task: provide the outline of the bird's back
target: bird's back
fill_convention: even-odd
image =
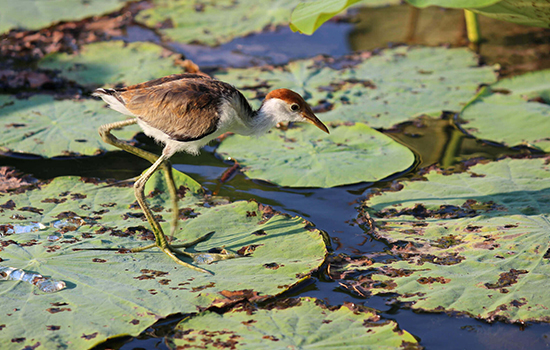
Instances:
[[[220,121],[220,108],[236,98],[242,103],[246,113],[252,113],[251,108],[242,94],[230,84],[199,74],[176,74],[130,86],[118,89],[97,89],[93,94],[100,97],[108,103],[110,107],[124,114],[135,116],[141,121],[165,134],[171,139],[184,142],[198,140],[216,131]]]

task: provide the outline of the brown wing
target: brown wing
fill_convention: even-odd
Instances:
[[[217,128],[219,120],[219,107],[234,94],[238,92],[235,88],[226,83],[203,76],[194,74],[181,74],[166,77],[117,90],[118,94],[124,102],[126,108],[132,113],[153,127],[162,131],[174,139],[180,141],[191,141],[200,139],[214,132]]]

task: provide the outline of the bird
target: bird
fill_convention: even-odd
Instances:
[[[259,109],[255,110],[240,91],[233,85],[211,77],[203,73],[184,73],[176,74],[121,88],[98,88],[91,95],[101,98],[112,109],[133,118],[103,125],[99,129],[100,136],[106,142],[150,161],[153,165],[138,178],[134,185],[135,196],[151,227],[155,238],[155,243],[144,247],[131,249],[133,253],[157,246],[179,264],[201,272],[211,272],[181,260],[177,255],[182,254],[192,258],[195,263],[216,261],[236,257],[232,253],[190,253],[177,248],[187,248],[207,239],[213,232],[207,234],[192,242],[178,245],[170,244],[145,200],[144,191],[145,183],[157,169],[161,168],[167,180],[174,213],[171,223],[172,236],[177,228],[178,212],[176,191],[168,159],[177,152],[184,152],[197,155],[200,149],[211,141],[228,132],[251,136],[260,136],[278,124],[284,122],[309,122],[328,134],[330,130],[316,116],[309,105],[300,94],[288,89],[281,88],[270,91],[265,97]],[[111,134],[111,130],[137,123],[145,134],[164,146],[160,157],[119,140]]]

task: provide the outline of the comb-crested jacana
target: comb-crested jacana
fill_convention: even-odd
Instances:
[[[104,141],[150,161],[154,164],[135,182],[134,189],[137,200],[152,228],[155,239],[155,244],[131,250],[137,252],[157,246],[179,264],[203,272],[207,271],[187,263],[178,258],[175,254],[183,254],[199,262],[205,259],[215,261],[234,257],[234,254],[190,253],[176,249],[190,247],[208,238],[210,233],[194,241],[180,245],[169,244],[159,224],[153,215],[144,198],[144,187],[148,179],[159,167],[163,168],[172,200],[172,209],[174,213],[171,223],[171,233],[174,234],[177,228],[178,212],[176,190],[168,160],[174,153],[182,151],[193,154],[198,154],[200,148],[224,133],[231,132],[246,135],[261,135],[280,122],[310,122],[329,134],[328,128],[315,116],[310,107],[299,94],[287,89],[277,89],[268,93],[259,109],[254,111],[243,95],[232,85],[201,74],[176,74],[127,87],[114,89],[102,88],[96,90],[92,95],[100,97],[113,109],[123,114],[134,117],[133,119],[107,124],[100,127],[99,132]],[[136,123],[143,129],[144,133],[165,146],[160,157],[119,140],[109,132],[113,129]]]

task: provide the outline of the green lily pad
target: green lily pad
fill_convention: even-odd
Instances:
[[[2,343],[8,349],[19,349],[39,343],[43,348],[88,348],[116,335],[137,335],[158,319],[177,312],[190,313],[213,304],[221,305],[239,298],[260,300],[280,293],[304,279],[322,264],[327,253],[323,237],[301,218],[282,215],[264,209],[255,202],[238,202],[215,206],[197,191],[200,186],[185,175],[176,173],[176,182],[184,196],[180,204],[180,230],[176,235],[176,243],[195,239],[210,231],[216,231],[210,239],[197,245],[196,249],[202,251],[222,246],[235,252],[245,247],[251,255],[202,266],[215,274],[207,275],[179,266],[156,248],[138,253],[119,253],[116,249],[138,247],[152,242],[148,225],[135,205],[132,187],[106,187],[104,183],[72,177],[62,177],[20,194],[1,195],[0,227],[5,236],[0,237],[2,265],[17,268],[65,283],[67,287],[55,293],[43,293],[30,283],[0,280]],[[166,232],[171,213],[164,207],[168,197],[162,174],[156,174],[146,191],[154,211]],[[115,250],[96,250],[115,247]]]
[[[38,0],[26,0],[22,1],[3,1],[0,16],[0,34],[15,28],[34,30],[42,28],[61,21],[74,21],[119,10],[129,1],[127,0],[91,0],[76,2],[72,0],[50,0],[46,1]]]
[[[245,167],[244,173],[249,177],[270,181],[282,186],[297,187],[330,187],[352,183],[377,181],[411,166],[414,161],[414,155],[409,149],[383,134],[363,124],[358,123],[352,126],[339,126],[331,129],[331,135],[326,135],[314,126],[306,126],[302,128],[292,128],[285,131],[279,130],[272,130],[260,140],[236,135],[225,138],[216,152],[229,155]]]
[[[311,35],[325,22],[354,4],[360,3],[362,6],[377,7],[401,4],[401,0],[318,0],[316,1],[302,2],[298,4],[292,13],[291,18],[290,27],[294,32],[298,31],[301,33]]]
[[[94,43],[83,46],[79,52],[74,54],[60,53],[53,53],[46,56],[37,63],[40,69],[60,70],[60,76],[82,85],[86,85],[94,88],[99,86],[130,85],[139,83],[175,73],[183,73],[182,69],[174,66],[174,55],[156,44],[143,42],[125,43],[121,41],[111,41]]]
[[[387,128],[423,114],[439,116],[443,110],[459,112],[476,94],[479,84],[490,84],[496,82],[496,66],[478,66],[476,55],[464,48],[450,49],[438,47],[434,48],[410,47],[403,46],[393,49],[382,50],[352,68],[339,71],[317,65],[311,60],[296,61],[279,68],[230,69],[215,76],[219,79],[226,81],[242,89],[247,98],[263,98],[269,90],[283,87],[291,89],[303,95],[310,105],[317,106],[321,103],[328,103],[332,105],[332,110],[318,115],[324,121],[341,121],[364,122],[375,128]],[[253,104],[258,108],[260,101],[253,100]]]
[[[236,309],[221,315],[214,312],[205,312],[193,317],[189,317],[178,324],[174,337],[169,340],[169,348],[177,348],[195,347],[203,349],[219,349],[221,343],[228,347],[245,349],[297,349],[301,348],[360,349],[416,349],[421,348],[415,338],[407,332],[397,329],[397,324],[393,321],[383,320],[372,310],[347,303],[338,308],[327,308],[319,300],[308,298],[300,298],[296,306],[280,309],[256,310],[251,314],[245,310]]]
[[[298,93],[313,106],[317,105],[318,101],[328,99],[328,93],[321,88],[340,81],[342,78],[342,72],[326,67],[318,67],[313,60],[300,60],[291,62],[284,66],[272,68],[258,67],[243,69],[230,69],[216,73],[215,78],[225,81],[234,85],[241,90],[254,107],[258,108],[261,104],[261,100],[269,91],[280,88],[285,88],[290,89]]]
[[[394,49],[381,51],[378,55],[371,57],[352,69],[348,74],[349,78],[364,84],[353,84],[334,93],[335,104],[334,109],[322,115],[323,120],[362,121],[375,128],[387,128],[423,114],[439,116],[442,111],[460,111],[467,102],[474,96],[479,85],[483,83],[492,83],[496,81],[495,66],[478,66],[476,55],[464,48],[451,49],[441,48],[418,48],[401,47]]]
[[[235,38],[262,31],[267,27],[287,24],[290,19],[291,10],[299,0],[265,0],[261,2],[254,0],[242,0],[238,1],[226,0],[211,2],[192,2],[185,0],[153,0],[154,7],[142,11],[136,16],[136,20],[141,22],[148,26],[159,28],[160,32],[174,41],[186,43],[198,42],[209,45],[214,45],[228,42]]]
[[[459,117],[466,123],[462,126],[473,135],[479,138],[503,143],[510,146],[527,145],[549,152],[550,148],[550,101],[550,69],[545,71],[535,72],[512,78],[503,79],[488,88],[484,88],[472,102],[465,107]]]
[[[365,201],[374,220],[373,234],[390,242],[401,242],[392,252],[402,259],[385,263],[377,263],[364,267],[348,266],[352,270],[368,270],[371,278],[359,282],[367,293],[396,293],[399,301],[410,302],[413,309],[429,311],[456,311],[491,321],[501,319],[511,322],[536,321],[550,322],[547,310],[550,306],[550,298],[546,292],[547,277],[550,273],[548,234],[550,227],[550,169],[547,159],[506,160],[473,166],[466,173],[445,175],[433,171],[426,175],[427,181],[402,182],[402,190],[382,192]]]
[[[52,96],[42,95],[37,95],[25,100],[10,99],[11,104],[7,103],[2,108],[0,99],[0,149],[3,153],[8,151],[29,153],[49,157],[74,154],[81,155],[91,155],[100,153],[106,150],[113,150],[117,148],[106,144],[102,141],[97,131],[99,126],[119,120],[122,115],[107,108],[97,101],[85,100],[81,101],[67,100],[54,100]],[[115,132],[119,137],[129,139],[139,131],[138,126],[131,126]]]

